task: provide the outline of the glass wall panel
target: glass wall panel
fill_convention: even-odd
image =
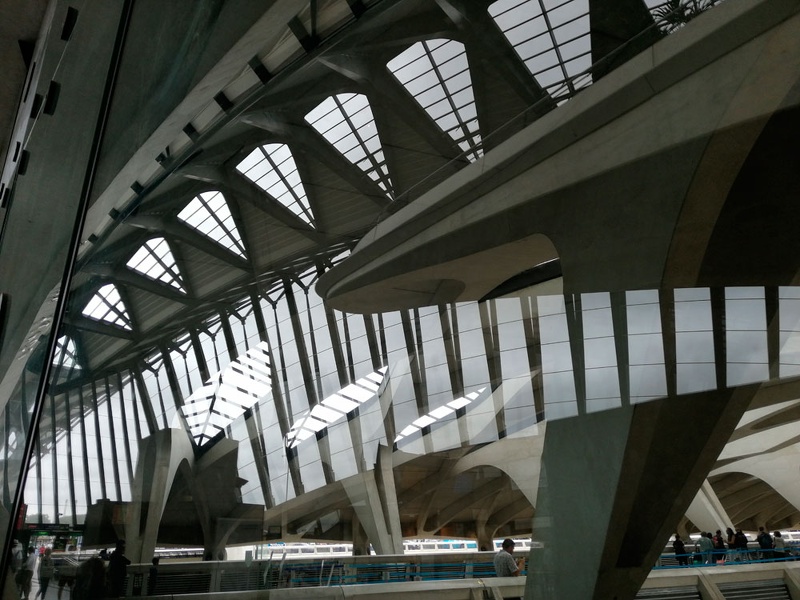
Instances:
[[[779,297],[779,310],[780,328],[779,350],[780,356],[779,377],[788,377],[800,375],[800,287],[782,287],[778,289]]]
[[[731,386],[762,381],[769,379],[769,363],[767,345],[767,337],[766,310],[764,300],[764,288],[726,288],[725,312],[727,371],[727,385]]]
[[[535,435],[537,422],[535,395],[542,392],[547,420],[615,408],[622,404],[621,378],[628,378],[632,403],[666,395],[665,335],[674,335],[678,394],[713,389],[716,385],[714,322],[724,322],[728,377],[738,384],[768,379],[768,361],[765,293],[761,287],[725,291],[724,315],[712,315],[711,293],[706,289],[675,290],[675,332],[662,333],[664,310],[656,290],[625,293],[622,307],[612,307],[610,294],[584,294],[578,304],[563,296],[537,297],[526,322],[519,298],[488,301],[482,323],[477,303],[366,317],[332,312],[340,338],[331,335],[324,306],[314,294],[295,284],[298,312],[293,323],[285,294],[272,303],[264,303],[267,334],[276,338],[269,354],[256,347],[260,340],[253,307],[246,298],[228,318],[236,346],[240,397],[230,391],[230,398],[244,399],[247,379],[269,370],[269,385],[263,388],[250,412],[241,407],[233,418],[213,411],[208,415],[238,445],[236,462],[242,503],[271,506],[293,499],[298,485],[307,493],[327,485],[326,474],[336,482],[373,468],[380,443],[411,454],[448,451],[469,444],[491,443],[501,438]],[[85,523],[87,512],[101,500],[130,501],[141,439],[150,436],[144,402],[148,402],[159,428],[180,427],[164,356],[154,351],[145,362],[141,391],[127,370],[65,393],[63,403],[70,408],[70,427],[41,433],[42,451],[31,467],[26,494],[31,520]],[[800,337],[800,295],[783,289],[779,295],[782,374],[800,368],[793,342]],[[208,368],[226,372],[232,365],[218,315],[197,333]],[[190,335],[168,350],[182,394],[202,389]],[[309,434],[292,445],[286,428],[305,418]],[[259,434],[264,456],[256,456],[250,436]],[[261,473],[272,495],[264,499]],[[576,355],[583,363],[578,373],[572,365]],[[374,365],[387,365],[385,377]],[[577,398],[583,386],[586,398]]]
[[[716,379],[714,345],[710,293],[707,288],[675,289],[674,296],[675,334],[677,371],[677,393],[682,394],[715,389],[719,383]]]

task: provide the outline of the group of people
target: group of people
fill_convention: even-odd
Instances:
[[[123,596],[127,567],[131,562],[125,555],[125,540],[118,540],[114,550],[109,554],[104,551],[80,564],[74,578],[65,576],[59,580],[59,600],[65,586],[72,587],[71,598],[75,600],[99,600],[105,598],[115,598]],[[37,553],[32,546],[26,549],[15,539],[12,549],[11,564],[19,600],[28,600],[32,585],[33,575],[37,568]],[[55,573],[55,568],[51,548],[44,548],[38,559],[38,590],[34,596],[34,600],[40,596],[44,600],[51,580]],[[154,559],[154,567],[158,560]]]
[[[117,598],[123,595],[125,580],[127,573],[127,566],[132,562],[124,555],[125,549],[125,541],[121,539],[116,542],[114,551],[109,554],[105,553],[88,559],[79,566],[73,588],[72,600],[93,600],[103,598]]]
[[[787,558],[787,554],[786,543],[780,531],[774,531],[772,535],[767,532],[764,527],[759,527],[759,532],[756,538],[759,547],[760,557],[765,560],[774,559],[783,559]]]
[[[19,599],[24,600],[29,600],[29,596],[32,586],[33,575],[37,568],[37,553],[33,546],[27,547],[27,553],[18,540],[14,540],[11,558],[11,569],[14,574],[14,579]],[[54,564],[52,558],[52,548],[47,548],[42,551],[38,566],[38,576],[39,588],[35,596],[44,598],[51,579],[54,573]]]
[[[688,566],[690,558],[694,558],[696,562],[704,564],[715,564],[727,561],[743,561],[752,559],[748,547],[748,539],[741,529],[734,530],[728,527],[724,536],[719,529],[713,534],[709,532],[701,532],[700,536],[695,543],[693,553],[687,552],[686,546],[680,535],[676,533],[672,546],[679,566]],[[771,536],[763,527],[759,527],[759,533],[756,538],[759,548],[758,554],[755,558],[760,560],[783,559],[787,557],[785,541],[780,532],[776,530]]]

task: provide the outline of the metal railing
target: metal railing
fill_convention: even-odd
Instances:
[[[686,568],[686,566],[697,567],[707,567],[724,565],[778,563],[792,561],[800,561],[800,547],[793,545],[787,545],[782,552],[775,549],[747,548],[737,549],[715,549],[703,552],[697,551],[692,551],[685,554],[665,553],[660,556],[654,568],[659,569]],[[683,558],[687,564],[681,564]]]
[[[284,554],[274,554],[265,560],[242,561],[163,562],[159,565],[153,595],[166,595],[322,587],[333,587],[415,582],[430,582],[481,579],[495,579],[493,552],[470,552],[461,554],[435,554],[314,558],[289,558]],[[125,590],[126,597],[145,595],[150,586],[150,564],[136,564],[129,567]],[[528,550],[515,552],[516,557],[528,557]]]

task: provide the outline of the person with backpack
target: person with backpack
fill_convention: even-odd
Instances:
[[[748,544],[748,540],[746,536],[741,529],[737,529],[734,537],[734,541],[735,547],[738,552],[739,560],[743,561],[747,561],[751,558],[749,557]]]
[[[756,540],[759,545],[760,551],[759,555],[762,560],[771,560],[773,556],[773,537],[767,532],[763,526],[760,526]]]

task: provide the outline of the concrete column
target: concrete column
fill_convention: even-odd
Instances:
[[[392,470],[390,449],[380,445],[375,470],[365,473],[359,478],[350,478],[344,481],[343,485],[360,524],[377,554],[402,554],[403,550],[401,526]],[[357,530],[354,523],[353,534],[355,539]]]
[[[694,525],[704,531],[709,531],[713,532],[717,530],[725,532],[726,528],[733,526],[732,520],[728,515],[710,484],[706,479],[687,510],[686,515]]]
[[[132,501],[127,509],[125,528],[126,556],[134,562],[149,562],[154,552],[160,523],[171,487],[180,468],[190,469],[190,465],[193,460],[193,451],[191,443],[184,430],[166,429],[157,432],[140,442],[139,457],[132,489]]]
[[[206,452],[194,462],[190,480],[194,504],[203,532],[204,556],[211,556],[212,560],[225,560],[225,546],[234,530],[251,517],[246,506],[240,503],[236,491],[241,484],[238,480],[238,456],[239,442],[226,438],[217,442]]]
[[[546,433],[536,515],[534,521],[534,538],[544,543],[545,551],[532,553],[525,598],[591,598],[607,600],[628,600],[633,599],[667,540],[685,512],[758,387],[754,385],[658,400],[632,406],[550,422]],[[576,543],[580,544],[580,569],[574,569]]]
[[[477,541],[479,550],[486,551],[492,551],[494,550],[492,533],[487,530],[485,521],[477,524]]]
[[[369,555],[369,546],[370,542],[366,532],[362,526],[357,514],[353,515],[352,528],[353,554],[354,556]]]

